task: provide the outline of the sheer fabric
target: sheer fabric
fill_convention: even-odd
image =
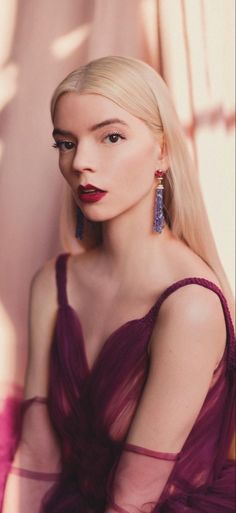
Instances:
[[[202,278],[188,278],[178,281],[166,289],[143,318],[130,320],[117,329],[105,342],[91,370],[88,365],[82,328],[77,312],[68,304],[66,290],[66,263],[68,254],[60,254],[56,264],[56,279],[58,290],[58,313],[51,347],[47,409],[50,420],[60,445],[61,455],[61,471],[53,485],[47,481],[27,480],[35,483],[40,482],[42,486],[41,513],[110,513],[117,512],[139,513],[229,513],[235,510],[235,471],[234,462],[226,459],[234,427],[235,367],[235,340],[232,322],[226,301],[220,289],[213,283]],[[227,339],[224,354],[216,370],[199,414],[179,454],[168,454],[150,450],[127,442],[127,435],[144,390],[149,371],[149,359],[147,348],[158,311],[163,301],[178,288],[192,283],[206,287],[218,295],[224,314],[227,331]]]
[[[0,511],[2,511],[2,504],[6,478],[9,472],[11,461],[14,455],[20,435],[21,427],[21,416],[22,400],[21,396],[15,391],[13,386],[13,389],[8,396],[1,400],[0,423]]]
[[[159,501],[162,492],[177,459],[180,454],[170,453],[162,453],[129,443],[124,443],[122,455],[118,463],[113,469],[110,475],[107,488],[108,506],[105,513],[112,513],[113,510],[119,513],[151,513]]]
[[[43,471],[41,470],[40,455],[40,451],[44,451],[51,442],[51,434],[47,432],[47,413],[45,407],[47,408],[47,398],[35,396],[35,397],[22,401],[21,408],[19,431],[23,436],[25,441],[31,445],[35,445],[34,452],[37,458],[32,461],[30,457],[30,453],[24,452],[18,460],[18,464],[8,463],[8,471],[9,477],[14,475],[17,484],[16,487],[18,491],[17,496],[13,497],[8,494],[7,489],[4,500],[4,509],[22,511],[25,513],[37,513],[41,510],[43,498],[60,476],[60,472],[50,472],[50,460],[46,462],[46,466]],[[38,426],[38,430],[32,430],[32,422]]]

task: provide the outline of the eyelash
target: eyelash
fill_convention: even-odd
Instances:
[[[70,141],[57,141],[51,146],[53,147],[60,150],[61,149],[63,144],[73,144],[71,145],[75,144],[70,142]],[[64,151],[71,151],[69,150],[74,148],[73,147],[69,148],[68,148]]]
[[[61,149],[63,144],[73,144],[71,145],[75,144],[69,141],[57,141],[51,146],[53,147],[60,150]],[[105,139],[112,136],[119,136],[119,138],[124,139],[126,138],[123,136],[118,132],[113,132],[108,134],[103,138]],[[72,146],[71,148],[68,148],[64,151],[69,151],[74,148]],[[114,143],[111,144],[115,144],[117,141]]]
[[[112,136],[118,136],[122,139],[125,139],[124,135],[123,137],[119,132],[113,132],[108,134],[103,138],[105,139]]]

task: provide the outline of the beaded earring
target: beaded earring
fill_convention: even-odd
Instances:
[[[75,234],[76,238],[80,239],[81,240],[83,239],[83,235],[84,221],[84,216],[80,208],[80,207],[77,206],[77,214],[76,219],[77,217],[76,226],[76,232]]]
[[[158,181],[155,191],[154,216],[153,229],[153,230],[159,233],[161,233],[164,227],[165,222],[164,221],[163,202],[163,198],[164,186],[162,183],[163,177],[166,171],[158,170],[155,173],[155,177],[157,177]]]
[[[159,233],[161,233],[164,227],[165,221],[163,209],[164,207],[163,202],[163,198],[164,186],[162,182],[165,172],[166,171],[158,170],[155,173],[155,177],[159,178],[157,186],[155,190],[155,194],[154,215],[153,230]],[[76,238],[83,240],[84,216],[80,208],[77,205],[77,211],[76,234]]]

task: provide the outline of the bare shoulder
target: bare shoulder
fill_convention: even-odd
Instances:
[[[215,369],[223,355],[226,343],[227,333],[225,319],[223,310],[219,296],[212,290],[197,284],[191,283],[176,290],[168,296],[162,304],[159,311],[157,321],[154,327],[152,346],[160,343],[159,339],[162,333],[162,340],[168,340],[168,343],[175,345],[181,350],[181,346],[186,354],[194,353],[197,348],[202,348],[207,359],[212,360]]]
[[[53,257],[41,266],[35,273],[32,278],[30,287],[29,298],[29,332],[30,344],[36,344],[40,343],[40,346],[46,345],[50,342],[52,334],[58,307],[57,292],[55,272],[55,265],[57,257]]]
[[[215,292],[208,288],[195,283],[191,283],[177,289],[168,296],[160,307],[161,316],[168,318],[174,315],[175,317],[181,314],[181,318],[186,322],[195,323],[206,323],[213,326],[216,326],[216,329],[225,324],[223,310],[219,296]]]
[[[154,327],[152,345],[157,333],[164,329],[169,340],[173,339],[176,343],[180,344],[180,339],[184,338],[188,344],[195,340],[205,344],[205,351],[211,354],[217,365],[223,354],[225,346],[227,334],[224,313],[220,299],[217,293],[213,290],[198,283],[191,283],[182,286],[172,292],[163,302],[160,308],[155,326]],[[166,280],[167,286],[186,278],[203,278],[214,284],[220,289],[221,288],[218,278],[208,265],[197,255],[189,248],[185,244],[178,241],[171,242],[170,247],[171,251],[168,254],[169,270],[169,276]]]
[[[57,293],[55,275],[55,269],[56,261],[57,257],[53,257],[44,263],[34,274],[31,281],[30,292],[31,297],[34,301],[42,303],[46,303],[45,307],[51,308],[55,308],[57,305]]]
[[[26,398],[36,395],[46,396],[48,383],[48,363],[49,353],[53,336],[58,306],[57,303],[57,295],[55,275],[55,265],[56,257],[49,260],[38,269],[33,276],[31,282],[29,296],[28,332],[29,340],[29,355],[26,374],[25,394]]]

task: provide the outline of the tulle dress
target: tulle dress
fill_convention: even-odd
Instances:
[[[50,355],[48,397],[33,397],[22,402],[10,398],[6,404],[5,419],[14,414],[14,424],[5,424],[0,450],[2,466],[1,483],[2,497],[8,472],[19,475],[23,484],[20,492],[25,506],[21,513],[64,513],[230,513],[235,511],[235,463],[227,457],[234,427],[235,371],[235,339],[233,326],[226,300],[221,291],[214,283],[203,278],[187,278],[175,282],[164,291],[144,317],[126,322],[110,335],[104,344],[92,368],[88,365],[82,329],[77,313],[68,303],[66,289],[66,264],[69,253],[62,253],[57,257],[55,270],[58,290],[58,308]],[[167,297],[178,289],[189,284],[195,284],[208,288],[218,295],[223,309],[227,332],[227,339],[224,354],[213,376],[211,384],[196,420],[179,453],[158,452],[126,441],[127,433],[144,388],[149,369],[149,358],[147,347],[160,306]],[[20,427],[26,415],[43,415],[46,408],[61,448],[61,470],[57,473],[31,471],[14,467],[11,463],[20,435]],[[24,496],[24,480],[30,480],[32,492],[26,500]],[[35,496],[40,497],[40,507],[35,506]]]

